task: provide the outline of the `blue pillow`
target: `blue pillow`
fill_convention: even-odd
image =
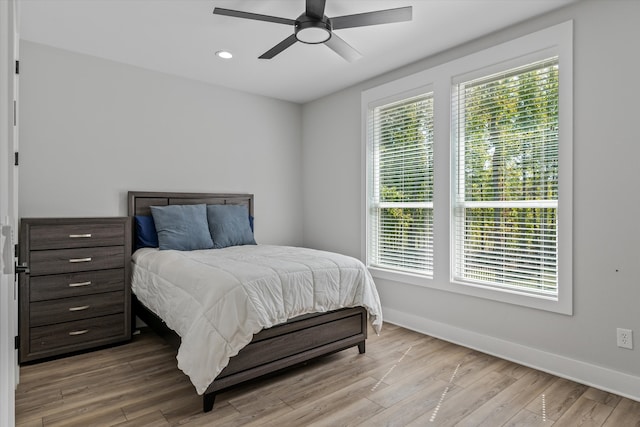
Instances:
[[[151,210],[157,231],[160,250],[166,250],[170,249],[183,251],[203,249],[211,249],[213,245],[207,222],[207,212],[206,205],[202,204],[198,205],[180,205],[158,206],[151,206]]]
[[[152,216],[135,216],[136,237],[135,248],[136,249],[147,247],[157,248],[159,246],[157,233]]]
[[[248,208],[243,205],[207,205],[207,218],[214,248],[223,248],[231,246],[244,245],[256,245],[249,218]]]

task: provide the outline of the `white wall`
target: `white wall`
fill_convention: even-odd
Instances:
[[[640,181],[637,174],[640,145],[637,128],[640,93],[640,81],[637,77],[640,61],[636,45],[640,35],[637,19],[640,14],[640,1],[586,1],[504,30],[305,105],[303,109],[304,242],[307,246],[338,251],[360,257],[363,219],[361,187],[364,174],[361,167],[360,95],[364,90],[570,19],[574,20],[574,297],[574,316],[567,316],[395,282],[376,280],[387,320],[622,394],[640,399]],[[616,348],[616,327],[630,328],[635,331],[635,350]]]
[[[297,244],[302,243],[301,190],[301,109],[299,105],[249,94],[24,41],[21,45],[20,199],[19,212],[21,217],[64,216],[103,216],[126,215],[126,192],[130,190],[159,191],[246,192],[255,194],[256,237],[260,243]]]

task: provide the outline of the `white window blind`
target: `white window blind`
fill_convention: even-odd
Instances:
[[[428,275],[433,272],[433,94],[429,93],[369,109],[368,128],[372,157],[369,162],[370,185],[369,216],[368,262],[370,266]]]
[[[558,105],[558,58],[554,57],[500,73],[454,84],[452,100],[456,162],[453,219],[454,250],[453,277],[455,281],[553,297],[558,293],[557,249],[558,231],[557,215],[558,205]]]

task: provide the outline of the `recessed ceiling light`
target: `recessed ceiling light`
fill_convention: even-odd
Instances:
[[[223,59],[230,59],[233,57],[232,53],[224,50],[220,50],[215,53],[216,56]]]

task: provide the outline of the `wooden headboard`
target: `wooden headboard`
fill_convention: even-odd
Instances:
[[[151,215],[150,206],[184,205],[189,204],[225,204],[244,205],[248,207],[249,213],[252,217],[254,214],[254,198],[253,194],[215,193],[192,193],[170,192],[148,192],[128,191],[128,216],[143,215]]]

